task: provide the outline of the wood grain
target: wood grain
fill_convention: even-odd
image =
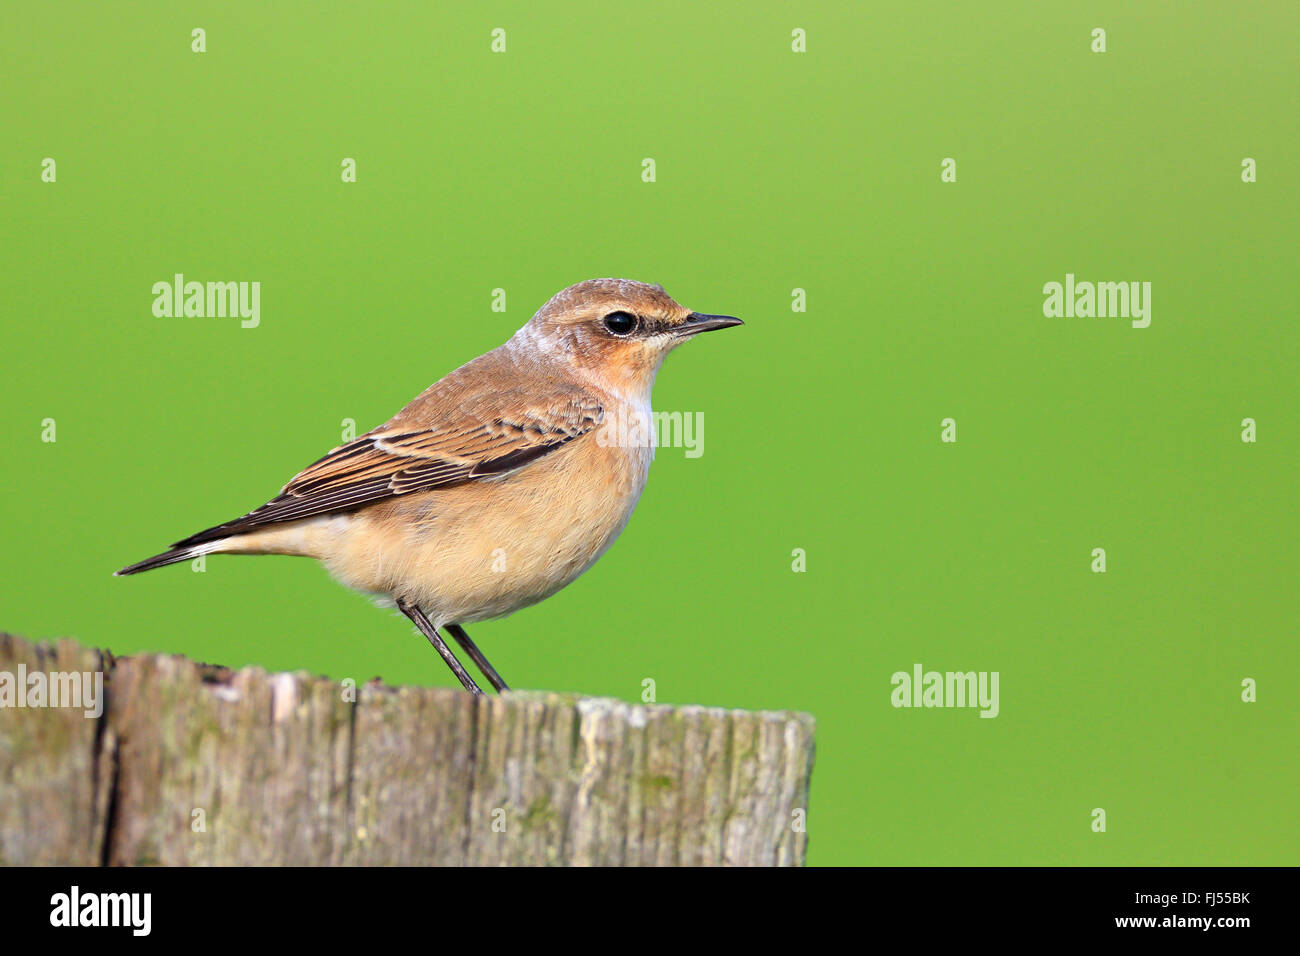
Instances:
[[[253,668],[235,671],[165,655],[114,656],[66,641],[38,645],[0,633],[0,672],[103,671],[108,704],[99,719],[72,708],[0,708],[0,864],[20,865],[802,865],[807,849],[806,821],[815,724],[808,714],[644,705],[546,692],[519,692],[477,699],[456,689],[348,685],[302,673],[269,673]]]

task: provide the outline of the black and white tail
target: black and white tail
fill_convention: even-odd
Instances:
[[[217,542],[210,542],[201,544],[186,546],[175,546],[164,552],[127,566],[115,572],[113,576],[125,576],[139,573],[172,564],[186,561],[218,550],[219,546]]]

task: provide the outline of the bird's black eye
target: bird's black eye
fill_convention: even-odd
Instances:
[[[616,311],[606,315],[603,321],[606,328],[612,333],[619,336],[629,335],[638,325],[638,318],[633,314],[623,311]]]

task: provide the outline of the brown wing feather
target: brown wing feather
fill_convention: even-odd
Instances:
[[[577,386],[560,389],[545,398],[510,389],[461,403],[455,416],[424,428],[413,428],[402,416],[332,451],[296,475],[276,498],[242,517],[211,528],[178,542],[174,547],[185,547],[252,530],[260,526],[353,509],[394,496],[465,483],[517,469],[588,433],[601,423],[605,412],[595,396]]]

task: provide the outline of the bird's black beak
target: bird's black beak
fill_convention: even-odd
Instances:
[[[740,319],[728,316],[696,313],[691,313],[683,323],[677,327],[676,332],[682,336],[693,336],[700,333],[744,324]]]

